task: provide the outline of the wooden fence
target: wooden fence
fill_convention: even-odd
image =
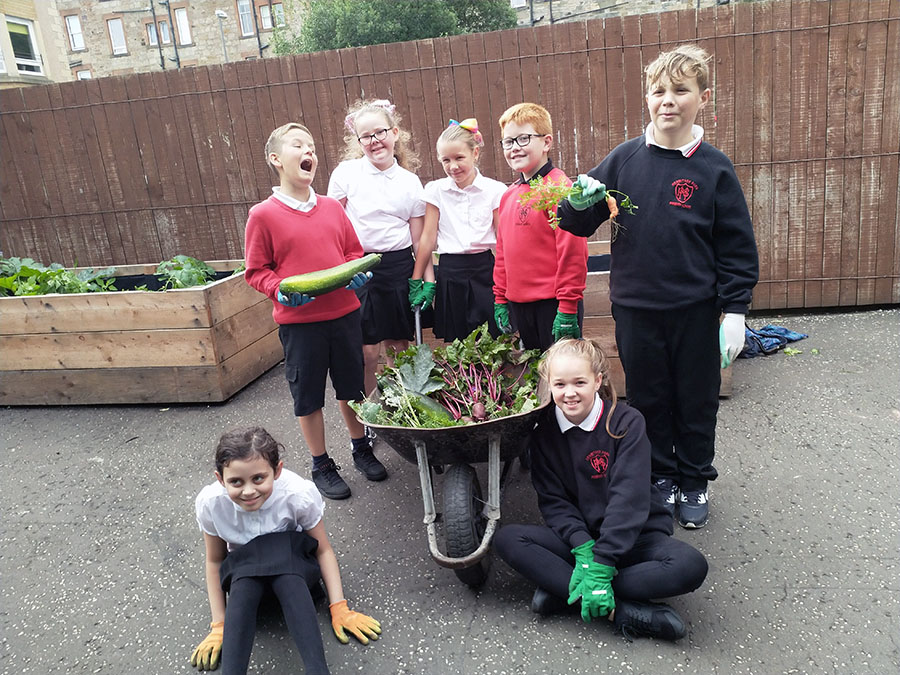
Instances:
[[[753,302],[756,309],[863,305],[900,302],[900,220],[898,216],[898,165],[900,161],[900,2],[896,0],[780,0],[520,29],[11,90],[0,91],[0,247],[5,255],[29,256],[42,261],[94,266],[156,262],[181,252],[205,259],[242,258],[243,230],[248,208],[268,195],[272,184],[262,151],[270,129],[288,121],[302,121],[314,131],[321,157],[315,188],[324,193],[329,174],[340,159],[345,108],[358,97],[390,97],[403,115],[423,162],[420,174],[424,182],[442,176],[432,145],[449,118],[477,117],[485,133],[484,174],[509,182],[513,178],[500,153],[496,120],[507,106],[525,100],[542,102],[553,114],[556,140],[554,161],[572,175],[590,169],[617,143],[641,133],[648,121],[644,102],[642,68],[662,49],[687,40],[699,43],[712,54],[714,98],[700,118],[708,139],[733,159],[752,211],[760,253],[762,278]]]

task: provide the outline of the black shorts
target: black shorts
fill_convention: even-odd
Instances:
[[[342,317],[326,321],[279,325],[279,334],[285,356],[285,374],[293,397],[295,417],[306,416],[324,407],[325,397],[326,375],[329,374],[338,400],[359,400],[363,398],[364,381],[363,374],[362,338],[359,309]]]

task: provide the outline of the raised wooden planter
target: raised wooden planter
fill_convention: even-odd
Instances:
[[[161,292],[125,291],[98,293],[0,298],[0,405],[48,405],[201,402],[219,402],[227,399],[284,358],[269,300],[247,285],[241,273],[199,287]],[[117,276],[153,274],[156,265],[132,265],[117,268]],[[241,261],[210,262],[217,271],[235,270]]]

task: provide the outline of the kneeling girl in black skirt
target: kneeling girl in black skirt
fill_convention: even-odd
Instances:
[[[417,255],[415,269],[409,282],[409,302],[413,309],[427,307],[434,301],[434,335],[446,342],[464,338],[486,321],[494,338],[499,335],[493,316],[493,248],[496,244],[496,231],[500,198],[507,188],[503,183],[483,176],[476,167],[480,151],[484,143],[475,118],[458,122],[452,119],[436,143],[437,156],[448,177],[427,183],[423,197],[426,203],[424,227]],[[431,259],[435,246],[440,257],[435,284],[426,280],[432,268]]]
[[[539,369],[556,405],[547,408],[537,424],[531,444],[532,479],[545,525],[504,525],[495,538],[495,548],[500,557],[538,587],[533,596],[532,610],[544,615],[576,606],[586,622],[606,616],[626,636],[640,635],[669,640],[680,639],[687,632],[683,621],[671,607],[650,600],[675,596],[696,590],[705,579],[709,567],[703,555],[690,545],[671,537],[674,523],[663,502],[663,496],[650,481],[650,447],[641,413],[618,400],[608,377],[607,361],[599,345],[591,340],[563,339],[548,349]]]
[[[246,674],[253,645],[258,607],[264,592],[271,591],[278,598],[289,630],[304,661],[306,673],[329,673],[310,589],[318,590],[320,580],[324,580],[330,606],[333,630],[340,641],[347,644],[346,629],[365,645],[382,631],[378,621],[348,609],[344,595],[337,561],[322,520],[324,501],[313,483],[284,468],[279,457],[281,446],[260,426],[223,433],[216,450],[216,481],[203,489],[196,498],[196,517],[204,538],[206,553],[206,583],[212,618],[210,635],[192,653],[191,664],[201,670],[216,670],[221,656],[224,674]]]

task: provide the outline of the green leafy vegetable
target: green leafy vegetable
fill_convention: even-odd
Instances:
[[[581,194],[583,188],[577,184],[569,185],[566,179],[560,178],[558,182],[548,177],[537,176],[529,182],[530,189],[520,196],[519,203],[539,211],[547,212],[548,223],[553,230],[558,227],[559,219],[556,210],[559,203],[570,196],[576,196]],[[610,220],[613,226],[613,239],[620,226],[616,219],[620,210],[634,216],[634,211],[638,208],[627,194],[613,189],[607,189],[604,195],[600,194],[600,198],[605,198],[610,211]],[[614,195],[621,195],[618,204]]]
[[[494,340],[485,324],[463,339],[433,350],[426,344],[412,347],[395,355],[394,366],[386,368],[377,378],[381,402],[367,401],[350,404],[364,422],[393,426],[432,428],[477,422],[529,411],[538,406],[536,365],[539,350],[521,351],[516,348],[513,337],[504,335]]]
[[[56,263],[46,266],[29,258],[13,258],[0,259],[0,295],[9,296],[31,296],[58,293],[65,294],[110,291],[115,291],[114,266],[98,270],[86,269],[75,271],[67,269]]]
[[[187,288],[200,285],[204,285],[215,278],[215,271],[208,264],[190,256],[182,255],[176,255],[171,259],[160,263],[155,273],[163,285],[163,290],[172,289]]]

